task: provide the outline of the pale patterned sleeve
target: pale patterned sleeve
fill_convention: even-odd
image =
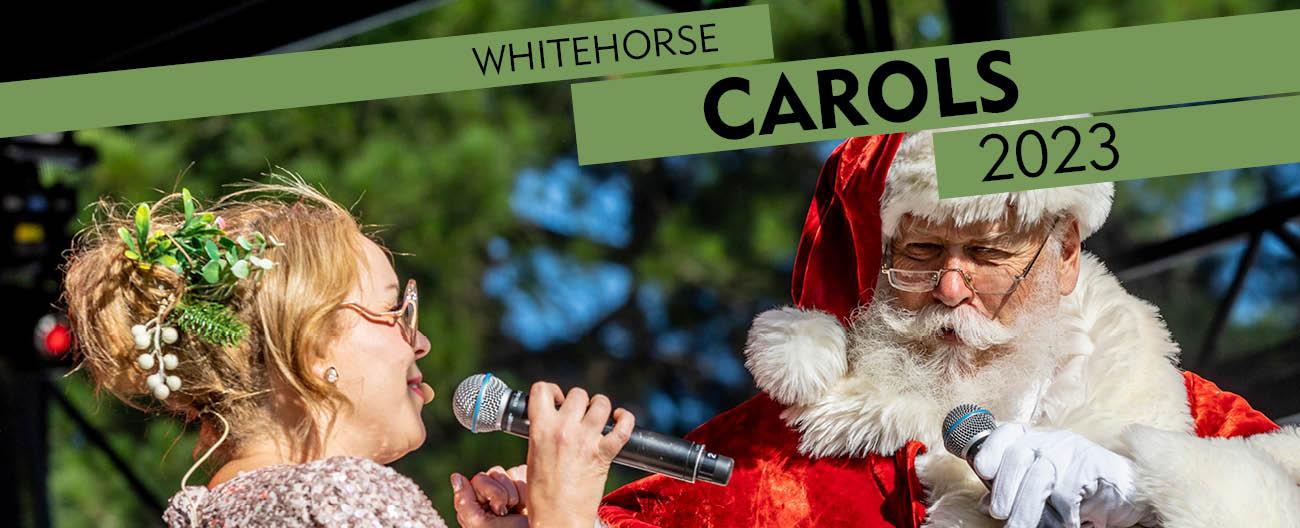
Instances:
[[[415,482],[390,468],[367,459],[347,457],[335,457],[303,464],[276,466],[256,470],[230,480],[210,490],[194,485],[173,497],[163,519],[170,528],[192,528],[224,526],[263,527],[372,526],[411,528],[446,528],[445,523],[428,498]]]

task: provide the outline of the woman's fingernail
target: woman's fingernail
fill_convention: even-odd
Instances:
[[[452,487],[454,492],[459,492],[462,486],[461,482],[461,478],[459,474],[453,474],[450,478]]]
[[[500,506],[497,508],[497,512],[499,516],[505,516],[506,514],[506,509],[504,506]]]

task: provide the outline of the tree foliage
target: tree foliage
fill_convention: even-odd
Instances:
[[[207,201],[230,185],[282,166],[321,186],[381,231],[385,243],[397,253],[398,275],[417,278],[422,294],[420,326],[434,346],[419,366],[440,397],[424,411],[429,433],[425,446],[395,464],[417,480],[448,519],[453,518],[447,475],[523,463],[526,444],[506,435],[470,435],[455,422],[446,403],[455,384],[471,373],[490,369],[518,389],[539,378],[604,392],[637,414],[641,425],[680,434],[755,392],[740,354],[749,320],[758,311],[789,302],[790,267],[807,203],[829,143],[640,161],[606,166],[576,167],[568,84],[550,83],[81,131],[76,138],[99,149],[100,163],[84,171],[59,176],[74,181],[86,203],[106,194],[139,203],[182,184]],[[1239,212],[1295,190],[1296,175],[1258,170],[1223,176],[1172,177],[1120,185],[1112,220],[1087,246],[1105,257]],[[510,3],[442,2],[429,12],[338,44],[357,45],[655,14],[661,9],[647,2],[554,0]],[[57,413],[52,419],[52,501],[59,526],[141,526],[155,518]],[[110,438],[161,498],[173,494],[188,464],[195,434],[174,422],[149,418],[91,393],[84,379],[75,375],[59,384]],[[1015,2],[1012,6],[1017,37],[1279,9],[1280,1],[1236,0],[1228,2]],[[778,2],[770,5],[778,61],[849,54],[842,2]],[[1177,338],[1194,343],[1211,312],[1228,257],[1216,256],[1197,266],[1173,271],[1176,280],[1196,287],[1170,289],[1164,278],[1132,287],[1162,308]],[[1264,344],[1281,337],[1295,315],[1294,258],[1274,250],[1271,275],[1291,271],[1292,282],[1258,287],[1257,317],[1235,321],[1226,340]],[[947,44],[943,2],[892,2],[898,48]],[[610,486],[640,476],[631,470],[618,470]]]

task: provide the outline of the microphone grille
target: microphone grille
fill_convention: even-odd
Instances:
[[[473,432],[486,432],[500,430],[500,421],[503,415],[506,396],[510,391],[509,387],[501,380],[490,373],[472,375],[461,382],[452,398],[453,413],[462,425]]]
[[[951,410],[944,419],[942,436],[945,449],[956,456],[963,457],[968,447],[973,440],[982,433],[997,428],[994,419],[990,412],[973,404],[961,404]]]

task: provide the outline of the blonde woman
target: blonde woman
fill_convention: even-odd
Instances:
[[[418,296],[414,281],[400,282],[382,245],[364,234],[355,218],[345,209],[299,180],[283,178],[230,194],[205,211],[184,191],[129,211],[101,202],[99,218],[79,236],[66,268],[64,297],[81,358],[96,385],[132,405],[200,424],[199,464],[210,456],[220,464],[206,486],[187,485],[188,473],[163,516],[168,526],[444,526],[444,521],[414,482],[385,466],[421,446],[426,437],[420,409],[435,397],[415,363],[430,351],[430,342],[416,327]],[[531,406],[534,428],[555,434],[533,434],[527,467],[451,477],[458,517],[464,526],[592,526],[611,460],[628,438],[635,419],[622,409],[613,412],[615,430],[601,435],[612,409],[607,399],[540,383],[531,388],[533,401],[556,400],[558,409]]]

